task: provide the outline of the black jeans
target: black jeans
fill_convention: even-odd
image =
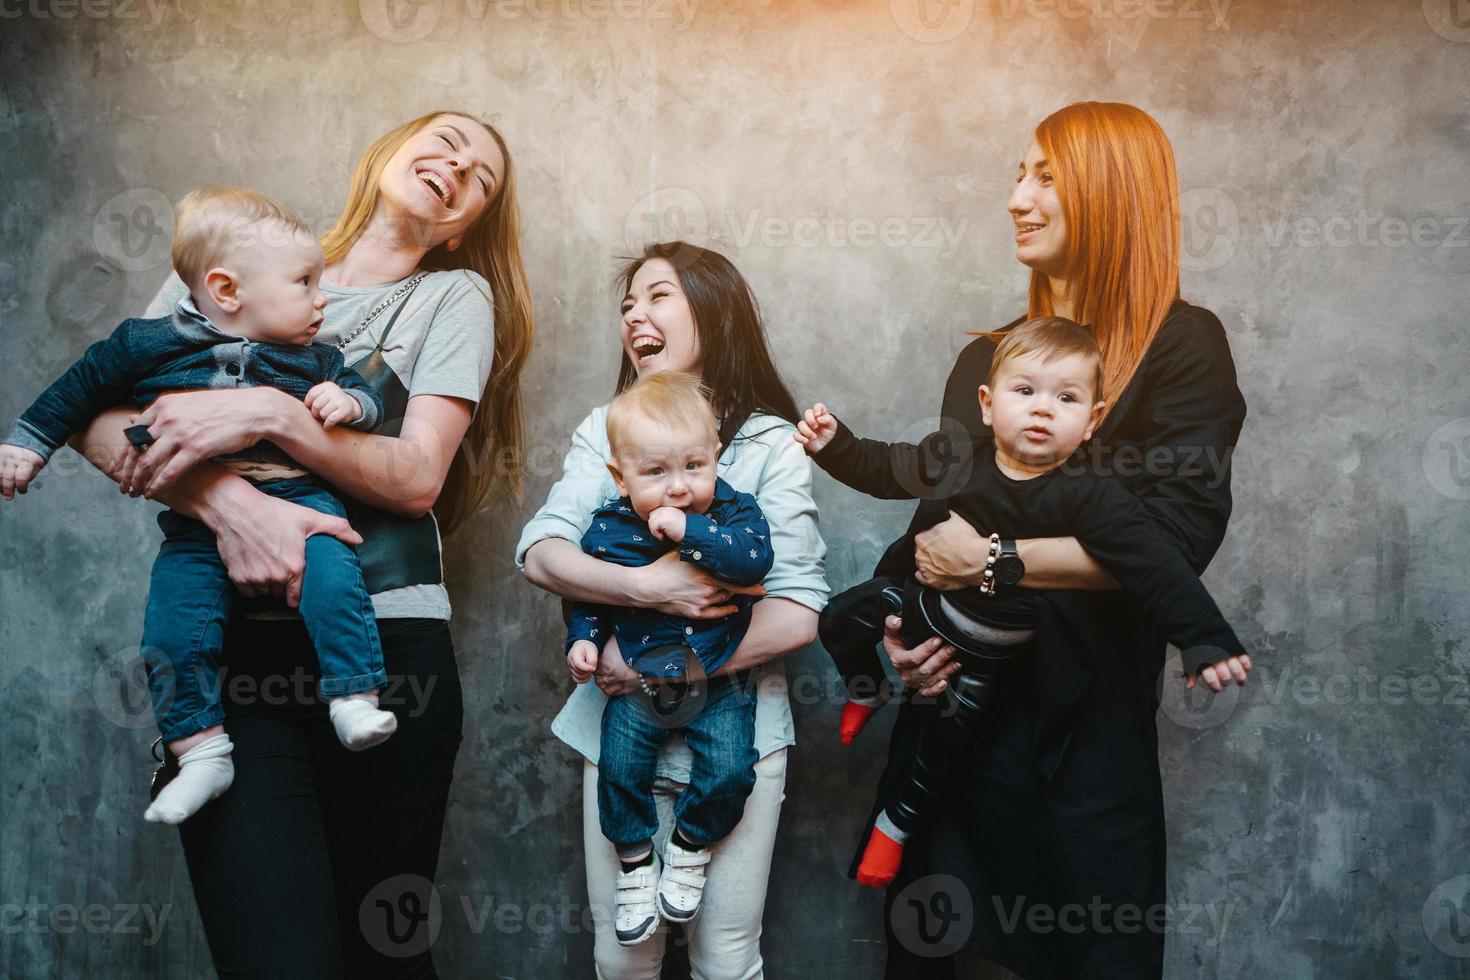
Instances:
[[[428,619],[385,619],[378,622],[388,680],[380,703],[397,714],[399,729],[386,743],[362,752],[350,752],[338,742],[322,701],[316,697],[317,659],[300,620],[260,621],[236,616],[227,627],[222,660],[225,727],[234,744],[235,779],[232,788],[179,827],[199,909],[218,975],[227,978],[436,978],[429,952],[441,921],[431,898],[453,768],[462,736],[463,697],[447,622]]]

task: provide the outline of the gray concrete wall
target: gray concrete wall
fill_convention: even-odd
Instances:
[[[1158,116],[1176,146],[1188,233],[1184,290],[1226,323],[1250,412],[1236,461],[1236,516],[1206,580],[1257,656],[1252,685],[1214,708],[1169,694],[1159,718],[1169,822],[1170,976],[1465,976],[1470,950],[1465,774],[1470,427],[1464,301],[1470,278],[1470,24],[1450,0],[1363,2],[892,0],[738,3],[650,0],[431,0],[394,10],[382,0],[312,5],[141,0],[0,0],[0,355],[4,425],[90,341],[141,308],[167,270],[167,205],[199,182],[245,183],[287,201],[324,230],[342,201],[350,165],[376,134],[430,107],[463,105],[500,123],[521,166],[527,262],[539,312],[539,342],[525,379],[532,449],[527,507],[499,501],[447,547],[468,714],[439,880],[446,916],[437,951],[445,976],[589,977],[577,762],[546,730],[567,689],[556,602],[519,579],[510,560],[517,529],[552,481],[571,427],[611,389],[617,352],[613,257],[637,246],[650,222],[725,250],[755,285],[785,374],[801,400],[827,399],[859,429],[893,438],[928,419],[964,331],[1001,324],[1021,309],[1024,272],[1013,260],[1005,198],[1035,122],[1079,98],[1133,101]],[[7,976],[207,976],[208,956],[175,836],[141,823],[150,724],[115,693],[140,631],[146,572],[158,539],[151,506],[123,498],[68,451],[42,477],[42,492],[0,508],[0,774],[0,972]],[[881,763],[882,730],[843,752],[833,738],[836,704],[809,694],[796,707],[798,732],[766,918],[765,951],[771,977],[878,977],[881,954],[880,898],[843,878],[848,844]],[[907,518],[909,506],[867,501],[818,476],[832,586],[856,582]],[[832,681],[823,653],[809,648],[788,661],[809,692]]]

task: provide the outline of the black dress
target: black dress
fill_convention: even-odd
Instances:
[[[908,841],[901,870],[885,901],[889,978],[954,977],[952,959],[934,953],[963,945],[1031,980],[1049,977],[1152,977],[1161,975],[1164,944],[1165,834],[1155,721],[1166,642],[1133,602],[1121,592],[1090,596],[1095,625],[1088,645],[1093,665],[1081,687],[1054,682],[1076,673],[1066,650],[1038,650],[1035,673],[1015,679],[975,758],[972,773],[940,806],[928,829]],[[1246,413],[1225,331],[1213,313],[1181,301],[1174,304],[1134,377],[1088,447],[1089,459],[1111,469],[1136,496],[1197,572],[1203,572],[1223,539],[1231,510],[1229,461]],[[946,385],[942,415],[977,440],[991,438],[981,419],[976,389],[986,381],[995,345],[982,337],[963,349]],[[889,757],[868,826],[864,827],[850,873],[855,874],[871,824],[908,768],[923,713],[935,708],[907,694],[892,732]],[[873,574],[903,577],[913,573],[913,535],[947,517],[944,499],[922,501],[907,533],[888,549]],[[1009,528],[975,529],[1007,535]]]

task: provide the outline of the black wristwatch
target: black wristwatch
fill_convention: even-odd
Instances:
[[[1025,574],[1025,566],[1019,555],[1015,539],[1001,539],[1000,550],[994,566],[996,584],[1008,587],[1012,587],[1018,584]]]

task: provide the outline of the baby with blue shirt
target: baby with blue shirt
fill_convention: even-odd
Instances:
[[[318,286],[325,262],[322,249],[298,215],[269,198],[242,188],[202,187],[187,194],[176,207],[173,249],[174,268],[191,290],[168,317],[127,319],[108,337],[96,342],[23,413],[0,447],[0,498],[25,492],[56,450],[106,408],[129,404],[145,407],[167,391],[272,386],[298,397],[326,429],[339,424],[370,431],[382,421],[383,399],[367,380],[346,365],[340,347],[313,342],[323,323],[326,299]],[[237,600],[212,530],[199,521],[168,509],[157,516],[166,538],[153,565],[141,646],[156,720],[167,752],[145,820],[178,825],[228,789],[234,779],[233,744],[225,730],[219,664],[224,628]],[[396,716],[379,705],[378,692],[386,683],[379,633],[357,556],[350,546],[327,534],[308,538],[299,610],[321,663],[318,687],[337,737],[350,750],[379,745],[396,731]],[[268,441],[213,460],[270,495],[340,518],[347,515],[334,490]],[[146,452],[152,435],[141,424],[127,431],[135,446]]]
[[[713,677],[730,658],[748,629],[754,598],[735,593],[736,613],[717,620],[691,620],[649,609],[574,603],[567,641],[567,663],[579,684],[591,678],[609,633],[617,638],[621,655],[639,676],[643,692],[610,699],[603,714],[598,782],[599,824],[621,860],[615,933],[621,945],[640,944],[656,931],[658,920],[689,923],[698,913],[711,846],[726,837],[738,823],[755,780],[755,697],[744,688],[745,672]],[[758,585],[774,564],[769,527],[754,497],[735,490],[716,474],[720,446],[715,414],[698,379],[685,373],[662,372],[639,379],[611,403],[606,424],[612,458],[606,462],[619,494],[596,511],[580,545],[588,555],[626,566],[643,566],[676,548],[680,558],[735,586]],[[679,797],[662,867],[651,840],[659,825],[652,789],[659,749],[672,730],[683,733],[694,757],[689,786]]]

